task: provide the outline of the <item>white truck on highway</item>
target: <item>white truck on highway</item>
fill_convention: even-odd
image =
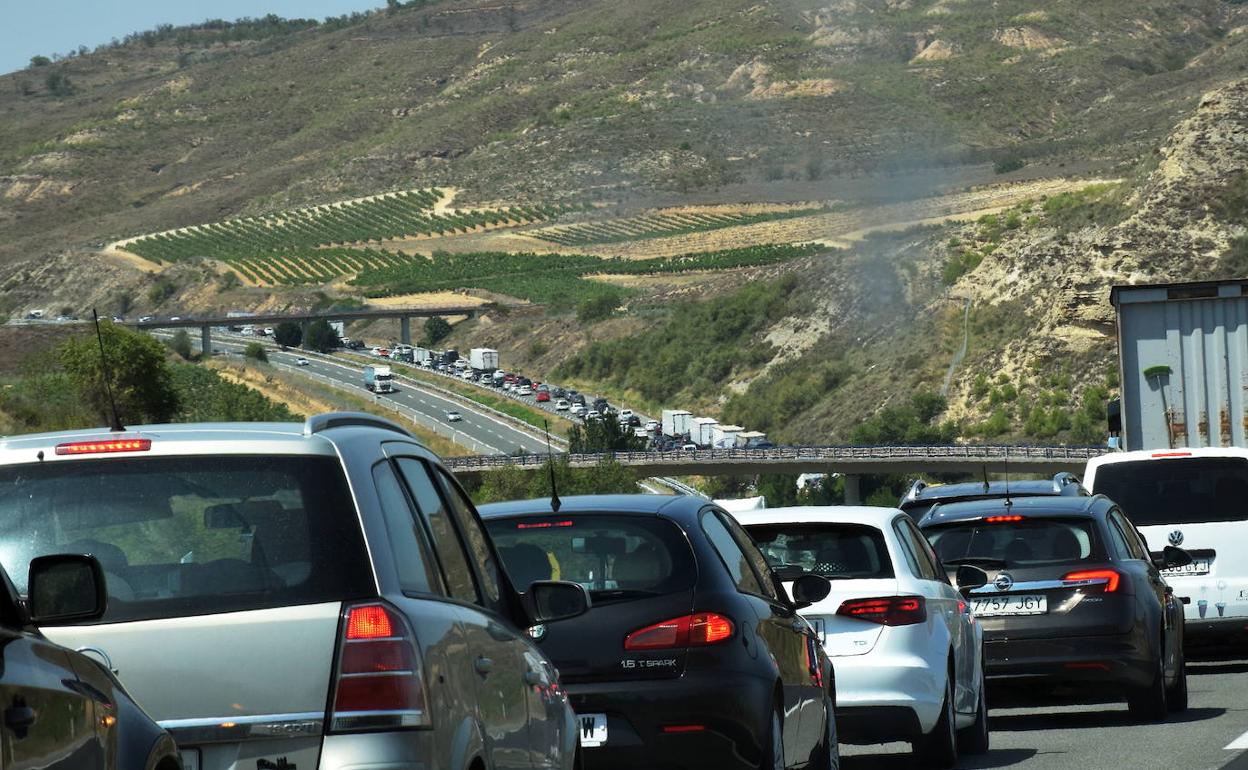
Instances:
[[[393,392],[393,375],[390,366],[366,366],[363,370],[363,381],[366,389],[376,393],[388,393]]]
[[[669,437],[678,438],[684,435],[690,431],[692,416],[690,412],[682,410],[663,410],[662,415],[662,433]]]
[[[499,368],[499,356],[497,350],[485,348],[474,348],[470,350],[469,364],[474,371],[481,372],[493,372]]]

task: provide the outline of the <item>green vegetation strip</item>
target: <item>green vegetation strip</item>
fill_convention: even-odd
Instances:
[[[702,213],[656,214],[599,222],[584,223],[555,228],[549,228],[528,233],[534,237],[557,244],[571,246],[614,243],[656,238],[670,237],[765,222],[804,217],[828,212],[827,208],[819,207],[746,214]]]

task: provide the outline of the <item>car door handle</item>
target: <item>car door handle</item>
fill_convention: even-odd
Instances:
[[[492,670],[493,662],[489,657],[479,656],[474,662],[474,666],[476,671],[483,676],[488,675]]]
[[[24,730],[30,727],[36,721],[36,713],[34,709],[28,706],[11,706],[5,710],[4,715],[5,725],[11,729],[18,731]]]

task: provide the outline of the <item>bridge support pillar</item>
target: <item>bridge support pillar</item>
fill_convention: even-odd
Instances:
[[[311,324],[311,320],[304,320],[300,322],[301,330],[301,340],[300,347],[304,350],[310,350],[309,333]]]
[[[860,486],[860,476],[855,474],[842,474],[844,485],[844,504],[849,505],[862,505],[862,500]]]
[[[402,316],[400,319],[400,343],[406,345],[411,345],[411,318],[407,316]]]
[[[212,354],[211,331],[211,326],[205,324],[201,328],[201,351],[205,357],[210,357]]]

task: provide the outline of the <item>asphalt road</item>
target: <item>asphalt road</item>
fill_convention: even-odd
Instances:
[[[462,403],[426,390],[421,390],[401,382],[395,382],[396,391],[389,394],[378,394],[376,398],[388,400],[426,416],[430,419],[446,423],[473,441],[470,445],[485,453],[511,454],[519,449],[531,453],[541,453],[546,451],[545,441],[493,417],[476,411]],[[298,370],[331,379],[358,389],[361,397],[374,397],[362,384],[362,365],[328,362],[314,356],[308,356],[309,365]],[[268,352],[270,362],[292,366],[301,355],[298,351],[283,352],[272,348]],[[239,354],[248,343],[213,337],[213,348]],[[464,419],[454,423],[447,423],[446,416],[447,411],[458,411]]]
[[[1173,714],[1164,723],[1136,724],[1129,718],[1125,706],[1117,702],[1099,703],[1055,695],[1024,695],[997,687],[989,693],[991,749],[986,755],[960,758],[957,768],[1023,768],[1031,770],[1248,770],[1248,669],[1248,660],[1243,659],[1244,649],[1227,653],[1191,652],[1200,658],[1189,662],[1190,707],[1185,713]],[[898,770],[912,767],[908,744],[889,744],[881,746],[841,746],[845,770]]]

